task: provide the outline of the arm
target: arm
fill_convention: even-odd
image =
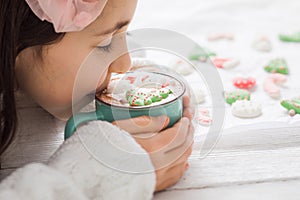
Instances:
[[[61,147],[50,159],[47,166],[40,164],[30,164],[18,170],[0,184],[0,200],[13,199],[73,199],[77,200],[86,199],[151,199],[155,188],[155,176],[152,164],[148,155],[127,133],[108,123],[98,121],[96,122],[91,122],[79,128],[76,134],[64,143]],[[125,153],[119,152],[120,149],[124,149]],[[99,130],[104,131],[99,134]],[[129,152],[134,152],[134,154],[128,153]],[[45,194],[47,198],[43,198]]]

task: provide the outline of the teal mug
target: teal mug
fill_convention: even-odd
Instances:
[[[141,77],[139,73],[145,73],[153,75],[157,77],[162,80],[168,80],[168,82],[173,83],[168,86],[172,92],[173,97],[168,100],[163,101],[154,103],[150,105],[142,106],[130,106],[118,105],[110,103],[99,98],[96,98],[95,102],[96,110],[92,112],[87,112],[75,114],[67,121],[65,129],[65,139],[69,138],[75,131],[78,126],[89,121],[100,120],[111,122],[118,120],[133,118],[141,116],[150,116],[154,117],[156,116],[167,115],[169,118],[169,122],[168,127],[172,126],[182,117],[183,111],[183,102],[182,97],[186,90],[184,82],[179,79],[169,75],[156,72],[127,72],[131,77],[136,74],[140,79]],[[150,78],[146,84],[149,85],[150,82],[154,80],[157,84],[157,80]]]

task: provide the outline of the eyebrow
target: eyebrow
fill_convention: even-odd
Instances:
[[[125,26],[126,26],[131,22],[128,20],[120,22],[119,22],[113,27],[109,29],[104,31],[101,33],[95,34],[98,36],[106,35],[121,29]]]

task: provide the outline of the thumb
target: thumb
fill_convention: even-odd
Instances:
[[[111,123],[115,125],[131,134],[151,133],[159,132],[160,131],[165,128],[166,128],[169,123],[169,119],[167,115],[163,115],[161,116],[153,117],[147,116],[143,116],[122,120],[118,120]]]

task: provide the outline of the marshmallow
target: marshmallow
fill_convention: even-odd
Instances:
[[[252,46],[253,46],[254,49],[258,51],[265,52],[269,52],[273,49],[272,48],[271,42],[268,37],[262,36],[260,36],[256,38],[255,39]]]
[[[187,76],[193,73],[194,71],[194,70],[193,66],[189,63],[182,60],[175,60],[177,61],[173,61],[170,63],[170,67],[178,73],[182,75]]]
[[[254,118],[260,116],[262,113],[262,109],[260,104],[256,102],[247,100],[238,100],[232,104],[232,106],[231,110],[233,115],[237,117],[244,118]]]

